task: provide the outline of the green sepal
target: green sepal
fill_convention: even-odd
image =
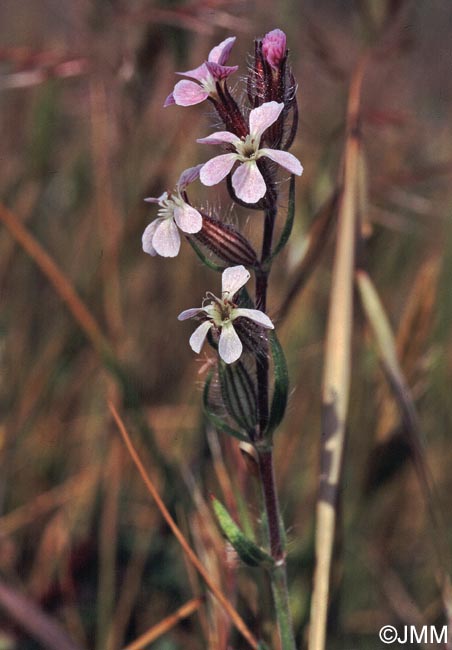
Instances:
[[[219,272],[223,272],[228,266],[223,266],[215,263],[210,260],[195,243],[191,237],[187,237],[187,239],[195,253],[204,265],[213,270]]]
[[[212,370],[207,377],[203,392],[203,410],[206,417],[215,428],[236,438],[241,441],[249,442],[249,437],[241,433],[230,426],[220,417],[212,411],[209,402],[209,391],[214,372]]]
[[[273,558],[253,541],[246,537],[242,531],[229,514],[225,507],[214,497],[212,497],[213,507],[216,516],[222,531],[237,553],[242,561],[247,565],[253,567],[258,567],[271,568],[274,564]]]
[[[268,336],[273,361],[274,371],[274,387],[268,423],[265,432],[266,438],[270,437],[283,419],[286,409],[288,397],[289,381],[287,366],[284,353],[275,333],[271,331]]]
[[[219,360],[218,369],[221,391],[224,404],[229,414],[241,428],[245,429],[251,435],[253,434],[257,423],[257,402],[256,391],[253,381],[241,360],[232,365],[225,364],[223,361]]]
[[[290,237],[293,226],[295,214],[295,177],[293,174],[291,177],[289,189],[288,205],[286,221],[278,242],[273,250],[269,259],[271,260],[283,249]]]

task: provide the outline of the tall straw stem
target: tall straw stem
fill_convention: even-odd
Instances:
[[[347,134],[345,147],[343,171],[343,191],[339,207],[338,227],[327,330],[322,397],[322,437],[320,482],[316,513],[316,541],[315,545],[316,565],[314,579],[309,640],[309,650],[325,650],[331,569],[337,518],[337,514],[349,397],[351,365],[351,345],[353,321],[353,293],[357,216],[358,163],[360,151],[359,110],[362,81],[367,56],[363,56],[351,81],[347,113]]]

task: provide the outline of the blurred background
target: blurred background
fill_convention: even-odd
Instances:
[[[151,258],[141,251],[141,233],[157,211],[142,200],[172,189],[182,169],[207,160],[210,154],[194,140],[210,133],[215,120],[207,105],[161,107],[177,79],[174,72],[199,66],[212,47],[231,34],[238,36],[229,63],[241,65],[231,84],[240,98],[254,40],[277,26],[287,33],[291,62],[299,85],[300,127],[293,149],[306,170],[298,181],[295,236],[275,266],[269,302],[269,315],[276,318],[298,270],[316,213],[336,188],[344,139],[344,123],[349,79],[363,49],[382,42],[367,67],[363,86],[362,119],[367,191],[363,204],[366,263],[394,327],[401,362],[418,407],[428,460],[445,516],[445,526],[433,530],[403,434],[403,426],[360,309],[356,308],[352,390],[338,549],[334,573],[328,649],[378,649],[380,625],[444,623],[436,576],[435,537],[451,551],[452,472],[451,426],[452,198],[452,6],[449,0],[289,0],[271,1],[221,0],[2,0],[0,4],[0,221],[0,405],[0,648],[7,650],[44,648],[119,650],[205,590],[168,529],[129,458],[107,406],[110,399],[118,406],[142,459],[185,536],[252,629],[276,648],[268,584],[233,558],[213,521],[208,495],[212,491],[246,522],[259,516],[257,485],[235,442],[208,429],[201,419],[201,388],[207,355],[195,356],[187,345],[191,325],[177,322],[178,312],[198,304],[205,291],[219,289],[219,276],[201,266],[185,242],[177,259]],[[290,592],[300,648],[306,637],[313,564],[313,520],[319,461],[321,374],[335,232],[328,235],[309,280],[278,324],[288,359],[292,390],[288,415],[276,439],[277,473],[288,539]],[[209,595],[191,616],[173,624],[149,646],[159,650],[246,647]],[[224,188],[207,189],[195,184],[191,195],[198,203],[241,223],[250,236],[260,215],[234,209]]]

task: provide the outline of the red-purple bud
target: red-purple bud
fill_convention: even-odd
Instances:
[[[274,70],[278,69],[286,54],[287,49],[286,46],[286,35],[281,29],[275,29],[266,34],[262,40],[262,52],[265,59]]]

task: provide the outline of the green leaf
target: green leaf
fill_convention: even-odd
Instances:
[[[224,506],[214,497],[212,496],[213,508],[221,529],[243,562],[249,566],[271,568],[274,564],[273,558],[253,541],[246,537],[242,531],[232,518]]]
[[[236,438],[241,441],[249,442],[249,437],[237,431],[225,422],[217,415],[212,411],[209,402],[209,392],[211,383],[213,376],[213,371],[211,371],[208,376],[203,391],[203,399],[204,413],[207,418],[215,428],[228,434]]]
[[[269,342],[273,360],[274,370],[274,388],[268,423],[265,433],[266,437],[270,437],[282,420],[284,416],[287,404],[289,381],[287,366],[283,350],[274,332],[269,332]]]
[[[293,226],[295,214],[295,177],[293,174],[291,177],[289,189],[289,197],[287,214],[286,221],[278,242],[272,252],[270,259],[271,260],[284,248],[291,234]]]

